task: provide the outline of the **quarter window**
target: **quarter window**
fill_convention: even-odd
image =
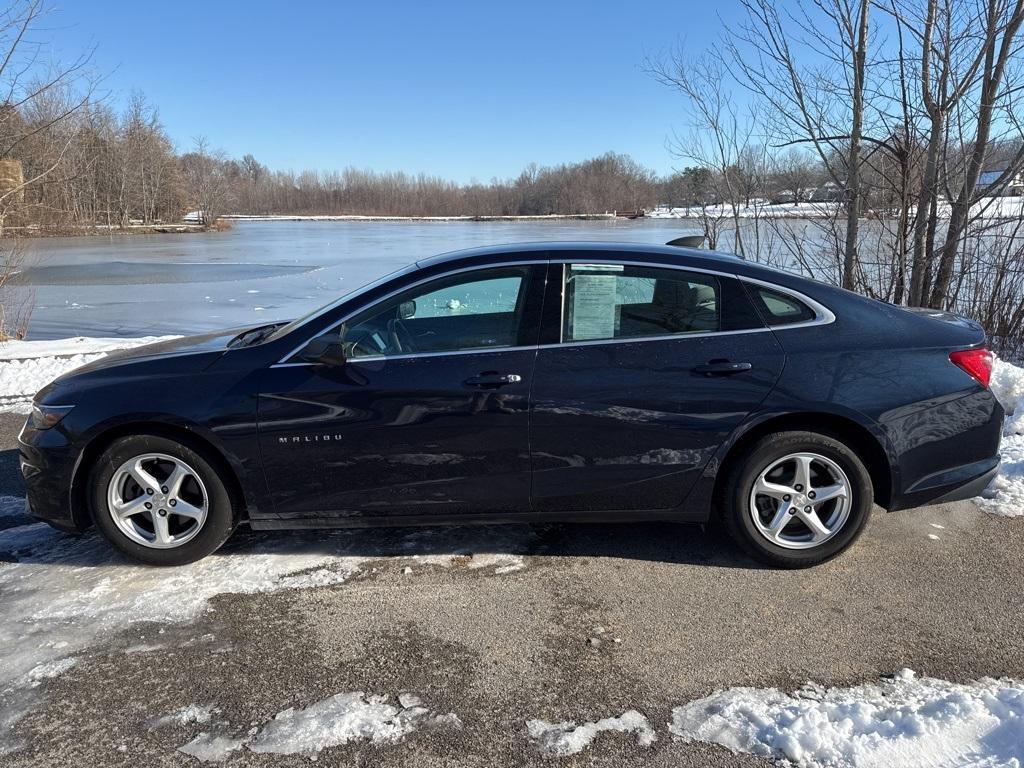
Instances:
[[[626,265],[586,264],[567,264],[565,271],[563,337],[565,341],[629,338],[717,331],[721,329],[721,285],[716,276],[678,270]]]
[[[757,305],[768,325],[783,325],[814,320],[817,316],[813,310],[801,301],[785,293],[762,286],[750,286]]]

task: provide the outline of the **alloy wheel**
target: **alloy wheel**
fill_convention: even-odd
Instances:
[[[749,513],[756,530],[772,544],[789,549],[808,549],[816,547],[838,534],[849,518],[853,502],[851,484],[845,472],[836,462],[820,454],[809,452],[801,452],[787,455],[772,461],[758,476],[749,495]]]
[[[163,453],[146,453],[134,457],[123,463],[113,474],[107,488],[107,503],[109,514],[121,532],[134,542],[150,548],[168,549],[180,546],[193,539],[203,528],[209,509],[209,496],[201,478],[193,468],[179,458]]]

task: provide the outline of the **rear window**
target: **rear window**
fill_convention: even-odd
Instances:
[[[813,320],[817,317],[815,311],[799,300],[788,294],[766,287],[747,284],[756,305],[768,325],[777,326]]]

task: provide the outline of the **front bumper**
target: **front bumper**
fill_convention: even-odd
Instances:
[[[33,430],[27,422],[19,437],[20,466],[26,487],[26,513],[64,531],[77,532],[89,527],[88,515],[85,509],[76,509],[72,502],[72,482],[80,455],[74,448],[59,425],[48,430]]]

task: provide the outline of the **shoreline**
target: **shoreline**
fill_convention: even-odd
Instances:
[[[530,221],[583,220],[611,220],[622,218],[613,213],[589,214],[573,214],[521,215],[471,215],[425,216],[373,215],[341,214],[318,215],[284,214],[225,214],[218,218],[231,222],[266,221],[339,221],[366,222],[452,222]]]
[[[37,226],[7,227],[3,230],[2,239],[24,238],[29,239],[80,237],[148,235],[198,233],[218,230],[214,227],[205,225],[185,223],[175,223],[173,224],[154,224],[132,225],[125,227],[110,225],[96,225],[83,227],[51,228]]]

